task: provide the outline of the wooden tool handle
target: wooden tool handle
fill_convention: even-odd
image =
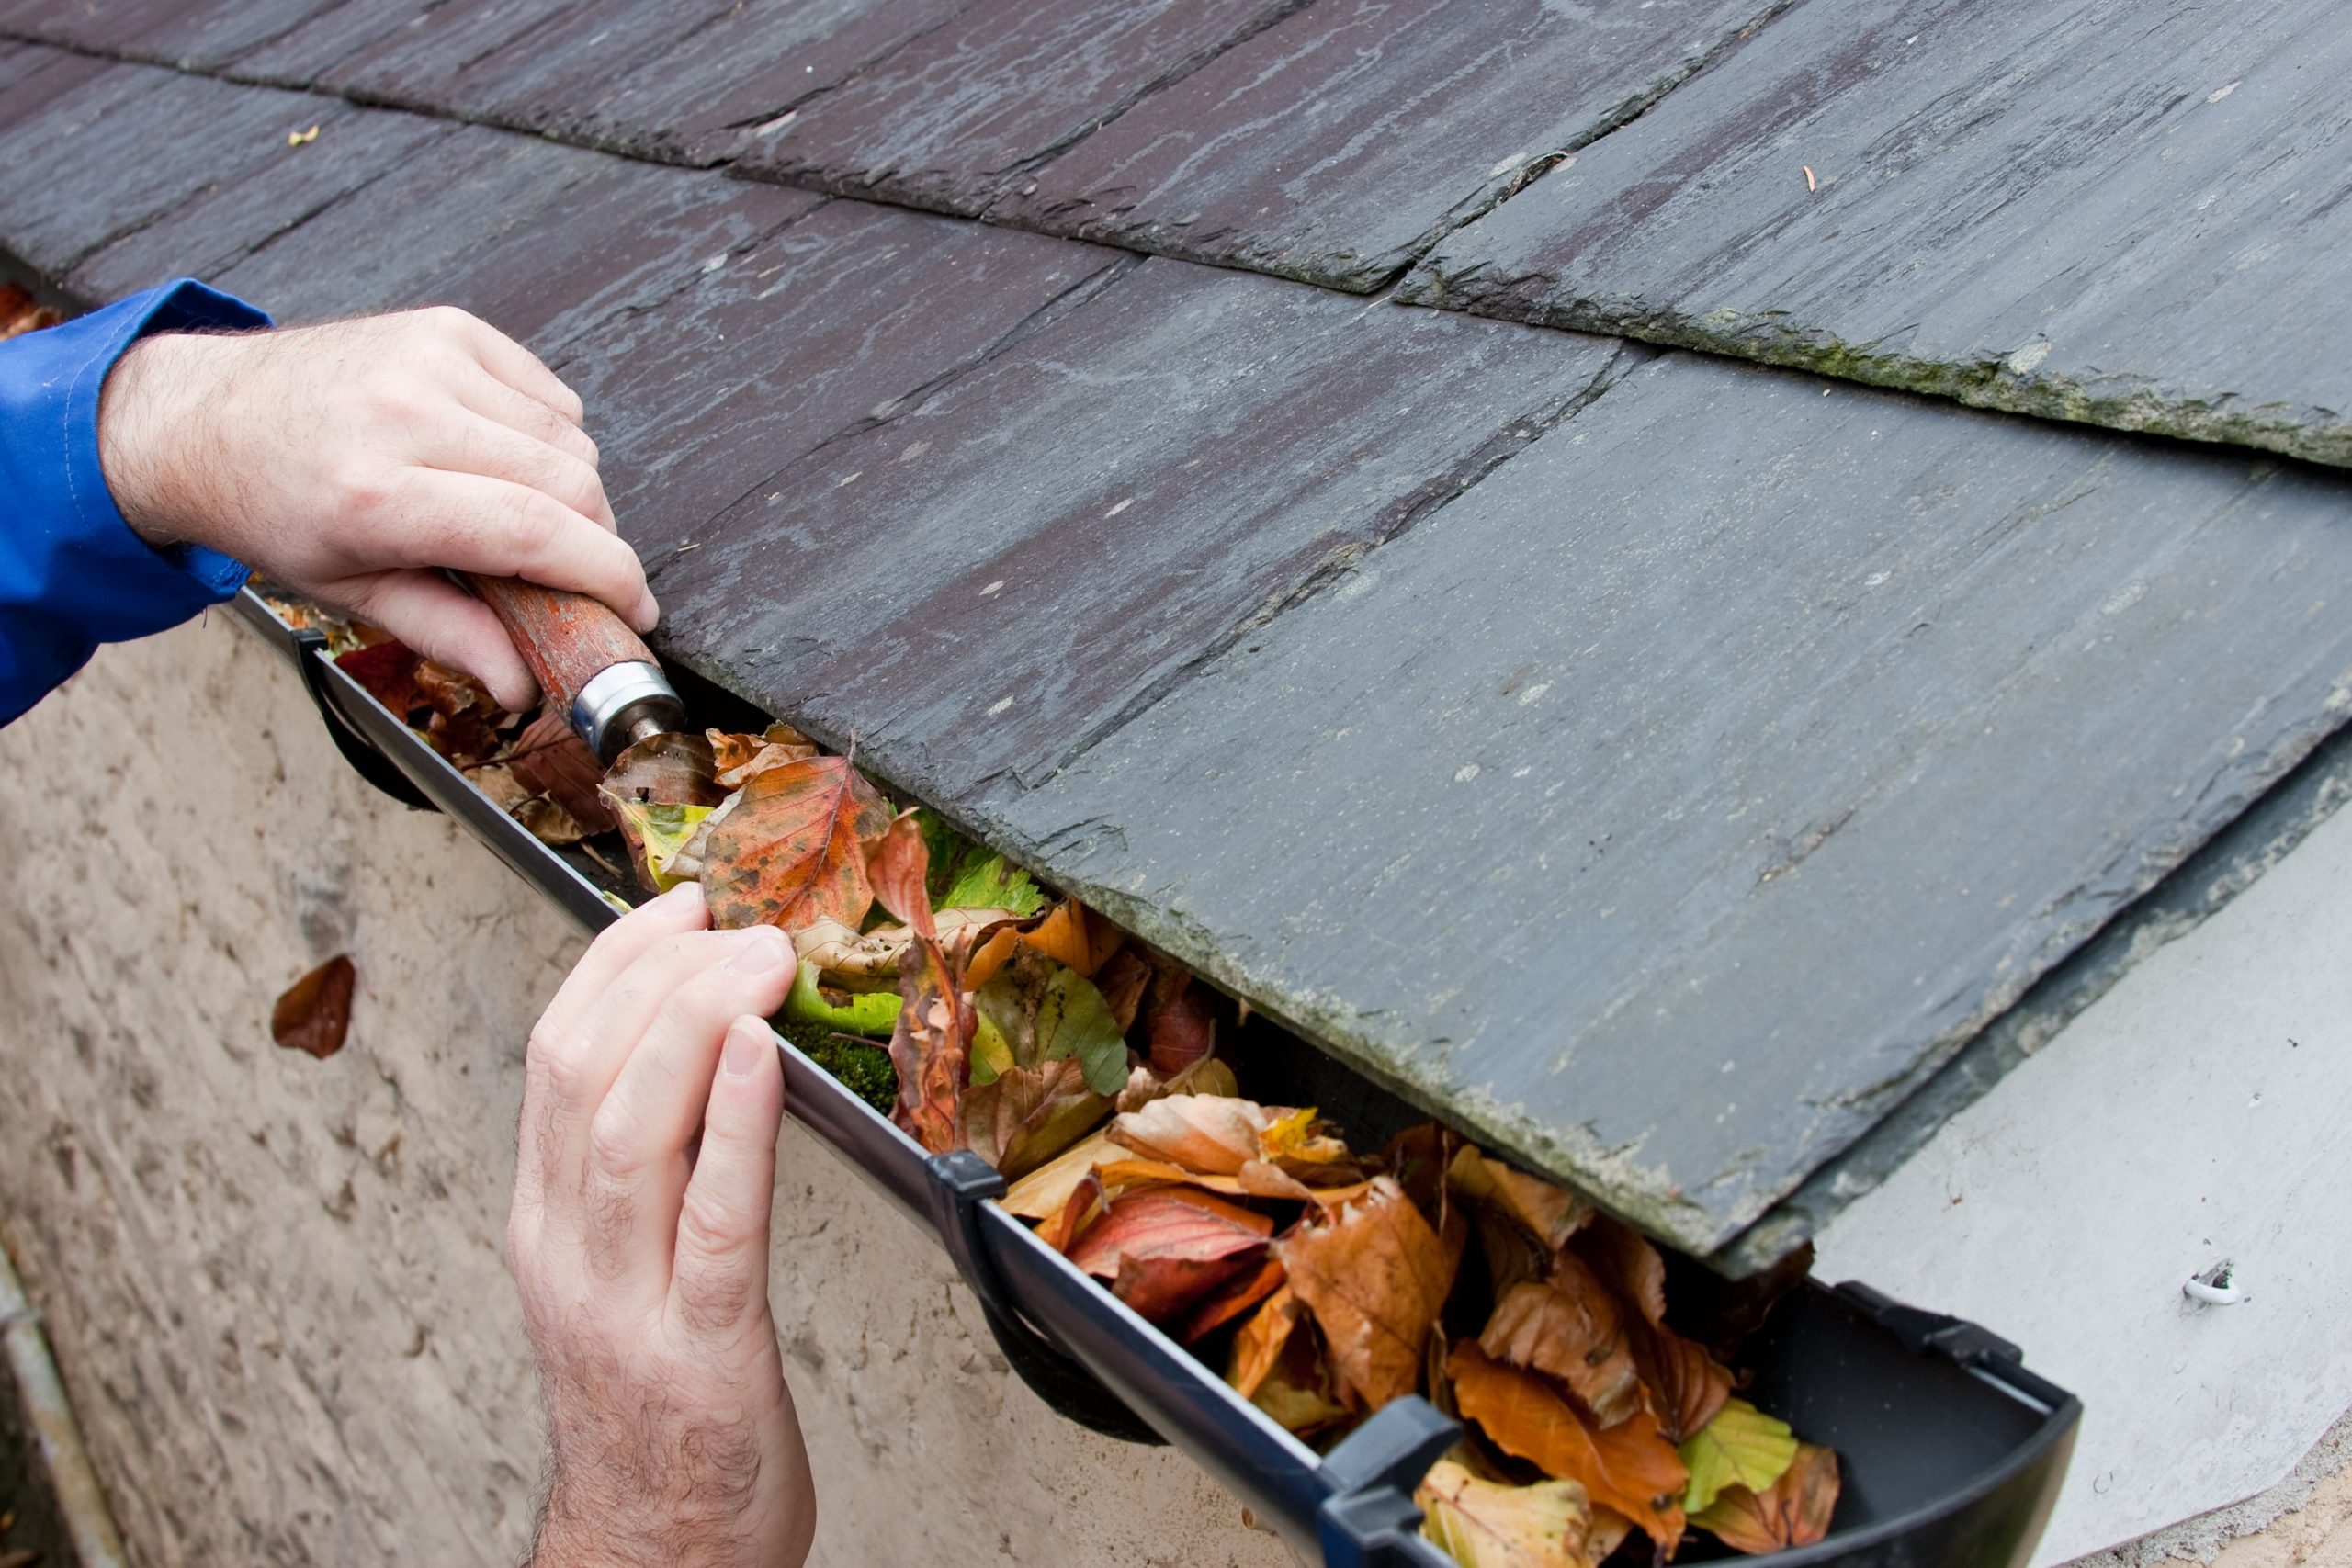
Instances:
[[[607,605],[584,594],[551,590],[516,579],[466,574],[467,582],[500,619],[549,702],[567,714],[582,687],[601,671],[633,660],[660,665],[650,650]]]

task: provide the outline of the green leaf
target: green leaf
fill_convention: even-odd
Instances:
[[[1125,1086],[1128,1074],[1127,1047],[1108,1005],[1092,982],[1056,959],[1023,945],[997,976],[975,994],[975,1005],[984,1029],[991,1025],[1004,1041],[1012,1066],[1033,1067],[1050,1060],[1074,1056],[1080,1064],[1088,1087],[1099,1095],[1114,1096]]]
[[[929,889],[935,910],[957,908],[1002,909],[1026,919],[1044,908],[1046,900],[1026,872],[1011,864],[1001,856],[975,842],[927,809],[918,809],[917,820],[929,857]]]
[[[1680,1445],[1678,1452],[1690,1473],[1682,1506],[1688,1514],[1696,1515],[1710,1507],[1722,1489],[1736,1484],[1759,1494],[1770,1488],[1796,1458],[1798,1444],[1789,1426],[1740,1399],[1730,1398],[1706,1426]]]
[[[813,963],[802,962],[779,1015],[786,1021],[863,1036],[888,1037],[903,1001],[895,992],[831,992],[831,996],[847,998],[840,1002],[831,1001],[819,984],[819,967]]]
[[[976,1027],[969,1055],[969,1084],[976,1088],[989,1084],[1015,1066],[1012,1051],[1002,1032],[983,1009],[976,1007]]]

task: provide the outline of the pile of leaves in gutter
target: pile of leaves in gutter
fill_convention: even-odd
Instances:
[[[1673,1316],[1664,1258],[1644,1237],[1566,1190],[1514,1169],[1435,1122],[1360,1150],[1314,1111],[1250,1101],[1218,1046],[1236,1033],[1239,1010],[1182,966],[921,809],[899,810],[854,765],[783,724],[759,733],[664,734],[631,746],[605,774],[558,718],[501,715],[479,687],[390,643],[354,635],[339,662],[545,839],[575,843],[610,825],[647,890],[699,879],[719,926],[777,925],[794,935],[801,967],[778,1028],[932,1152],[973,1148],[1012,1181],[1005,1205],[1133,1309],[1200,1353],[1265,1415],[1311,1443],[1328,1447],[1387,1402],[1417,1392],[1464,1421],[1466,1438],[1420,1484],[1425,1534],[1466,1568],[1583,1568],[1669,1561],[1695,1530],[1748,1554],[1811,1544],[1826,1535],[1840,1485],[1836,1457],[1739,1396],[1736,1342],[1804,1272],[1804,1261]]]

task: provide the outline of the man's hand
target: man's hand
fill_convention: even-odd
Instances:
[[[268,578],[379,625],[424,654],[474,673],[510,709],[528,706],[535,682],[495,617],[436,569],[514,576],[600,598],[639,631],[650,630],[658,614],[635,553],[617,536],[578,397],[524,347],[458,309],[435,308],[298,329],[231,334],[170,333],[141,339],[112,368],[102,391],[98,434],[102,467],[121,514],[149,544],[201,543],[253,566]]]
[[[553,1451],[550,1488],[533,1559],[534,1568],[788,1568],[804,1561],[814,1529],[814,1497],[802,1436],[785,1384],[767,1297],[770,1204],[783,1094],[781,1063],[763,1019],[782,1004],[796,971],[791,940],[775,928],[711,932],[699,886],[686,884],[615,924],[592,945],[547,1010],[530,1041],[508,1254],[538,1360]]]

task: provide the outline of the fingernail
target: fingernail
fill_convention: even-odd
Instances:
[[[637,606],[636,618],[637,628],[641,632],[652,630],[659,621],[660,612],[657,601],[650,590],[643,591]]]
[[[751,1018],[738,1020],[729,1029],[724,1043],[721,1063],[726,1077],[741,1079],[752,1077],[758,1068],[763,1055],[774,1049],[766,1027]]]
[[[791,945],[783,933],[772,927],[757,927],[747,932],[745,944],[729,962],[729,966],[733,971],[748,975],[757,975],[773,971],[786,963],[791,953]]]

